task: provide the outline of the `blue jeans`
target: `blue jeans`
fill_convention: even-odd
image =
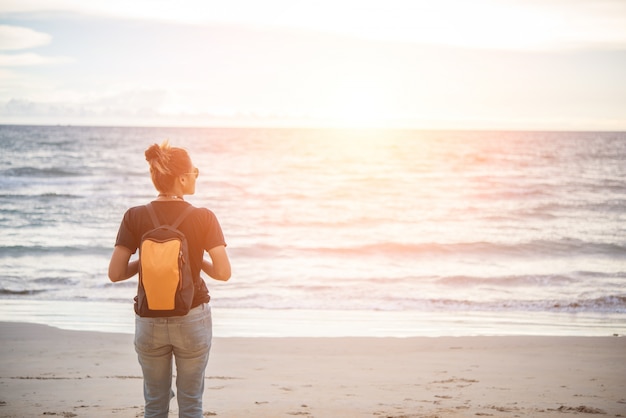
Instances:
[[[172,389],[172,357],[176,361],[176,383],[179,412],[179,417],[192,418],[199,418],[203,415],[202,404],[205,371],[208,360],[212,337],[212,320],[210,306],[205,303],[189,311],[188,315],[162,318],[147,318],[136,316],[135,327],[135,347],[143,373],[145,406],[145,418],[164,418],[168,416],[170,399],[174,397]]]

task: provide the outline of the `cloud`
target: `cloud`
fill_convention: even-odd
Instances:
[[[4,25],[0,25],[0,51],[14,51],[21,50],[48,45],[52,41],[52,36],[46,33],[39,32],[29,28],[17,26]],[[0,67],[18,67],[68,63],[74,60],[67,57],[47,57],[34,53],[0,54]]]
[[[106,95],[95,97],[84,96],[61,102],[57,100],[43,101],[13,98],[0,107],[0,116],[41,117],[39,116],[64,118],[68,117],[81,118],[115,118],[130,119],[138,116],[155,119],[164,115],[158,110],[159,106],[164,100],[167,94],[163,91],[153,90],[134,90],[111,95]]]
[[[22,53],[20,54],[0,54],[0,67],[12,67],[31,66],[53,64],[62,64],[75,61],[71,58],[67,57],[46,57],[32,53]]]
[[[65,124],[88,125],[145,126],[198,126],[202,127],[211,126],[301,126],[316,121],[295,115],[269,114],[262,114],[254,112],[220,114],[209,112],[167,112],[145,106],[145,101],[152,97],[158,100],[163,97],[164,92],[154,91],[130,91],[122,94],[90,100],[77,101],[72,103],[55,101],[49,102],[13,98],[5,103],[0,103],[0,123],[10,124],[14,123],[21,124]]]
[[[360,123],[401,118],[402,126],[425,126],[475,122],[485,127],[564,127],[566,119],[583,127],[624,125],[626,49],[598,47],[608,40],[618,44],[626,29],[618,26],[626,17],[611,0],[598,0],[598,6],[588,0],[499,0],[502,5],[485,0],[463,1],[440,0],[451,9],[447,15],[438,2],[388,0],[386,9],[378,0],[338,1],[331,13],[327,0],[312,2],[266,0],[261,3],[207,1],[196,7],[192,0],[180,0],[180,12],[168,8],[175,3],[153,0],[154,8],[142,13],[143,0],[130,1],[127,9],[117,0],[80,2],[46,1],[32,14],[9,14],[1,12],[7,1],[0,0],[0,13],[3,23],[29,27],[54,36],[52,44],[30,51],[0,51],[0,122],[197,126],[240,123],[250,125],[287,123],[308,125],[341,122]],[[487,4],[494,14],[477,17]],[[542,45],[542,53],[527,53],[532,46]],[[153,18],[171,10],[171,20]],[[71,60],[62,56],[76,57],[72,65],[52,66]],[[183,14],[195,11],[197,25]],[[44,11],[47,3],[56,10]],[[33,0],[19,0],[28,6]],[[242,8],[237,14],[232,5]],[[207,15],[208,6],[215,13]]]
[[[18,50],[31,48],[46,45],[51,42],[52,37],[48,34],[40,32],[24,27],[4,25],[0,25],[0,50]]]
[[[122,120],[131,121],[142,117],[150,119],[157,119],[159,116],[157,112],[147,109],[142,109],[132,110],[106,107],[85,103],[40,102],[22,99],[12,99],[0,107],[0,119],[7,121],[19,121],[40,120],[46,123],[81,123],[82,120],[88,123],[96,123],[101,120],[106,123],[116,119],[118,121]]]
[[[42,0],[8,0],[0,3],[0,12],[40,12],[53,11],[114,18],[133,19],[192,24],[226,24],[259,27],[288,28],[346,35],[363,39],[406,42],[485,49],[546,50],[599,47],[626,48],[626,3],[622,0],[475,0],[470,2],[463,0],[320,0],[314,2],[296,2],[292,0],[269,0],[262,2],[247,0],[232,0],[225,2],[198,0],[89,0],[57,0],[53,2]]]

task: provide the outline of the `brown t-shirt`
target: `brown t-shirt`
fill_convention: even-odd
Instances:
[[[185,219],[178,228],[187,238],[191,269],[195,284],[195,290],[192,308],[204,303],[209,302],[210,298],[206,284],[200,275],[204,252],[221,245],[226,246],[222,230],[214,213],[205,208],[195,208]],[[137,206],[127,210],[120,225],[115,246],[120,245],[129,249],[133,254],[138,250],[143,234],[155,228],[145,206]],[[161,224],[172,224],[190,203],[183,201],[153,201],[152,205]]]

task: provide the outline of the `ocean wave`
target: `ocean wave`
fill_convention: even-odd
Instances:
[[[580,213],[583,211],[594,213],[600,213],[615,212],[622,213],[626,204],[626,199],[616,198],[605,198],[592,201],[582,201],[578,200],[566,201],[561,200],[548,202],[529,209],[520,210],[519,213],[522,218],[529,216],[541,217],[546,216],[557,218],[563,213]]]
[[[515,200],[526,200],[536,198],[554,198],[554,195],[550,192],[550,188],[547,184],[538,185],[534,187],[529,187],[525,189],[513,188],[502,190],[493,189],[493,184],[490,184],[483,189],[477,187],[475,192],[469,195],[470,198],[479,201]]]
[[[357,257],[382,255],[390,257],[441,256],[451,255],[455,256],[472,255],[484,257],[497,256],[527,257],[531,256],[549,257],[553,256],[572,257],[583,255],[606,256],[621,258],[626,257],[626,245],[611,243],[591,242],[575,239],[560,239],[555,241],[545,240],[534,240],[529,242],[513,243],[478,242],[443,243],[407,243],[387,242],[348,247],[282,247],[265,244],[252,247],[243,247],[232,250],[244,256],[257,257],[285,255],[289,257],[292,253],[315,254],[329,256],[353,256]]]
[[[455,276],[445,277],[437,280],[438,284],[457,287],[461,286],[468,287],[478,286],[503,287],[534,286],[542,287],[547,286],[565,286],[580,281],[577,279],[562,275],[520,275],[516,276],[490,277]]]
[[[31,296],[36,295],[42,293],[46,291],[45,289],[22,289],[18,290],[10,289],[0,288],[0,296]]]
[[[212,295],[212,304],[218,308],[277,310],[318,310],[347,311],[360,310],[390,312],[401,312],[405,311],[447,313],[477,312],[496,315],[503,312],[534,313],[583,314],[587,313],[602,314],[626,314],[626,294],[614,294],[595,298],[563,299],[478,301],[443,298],[422,299],[418,298],[386,299],[374,298],[370,300],[342,297],[319,299],[314,297],[306,298],[282,298],[271,292],[260,292],[252,296],[243,298],[224,295]],[[0,297],[9,299],[32,298],[50,300],[79,300],[132,303],[132,294],[124,298],[117,293],[98,292],[87,297],[73,297],[57,292],[55,288],[16,289],[0,287]]]
[[[626,295],[621,294],[619,295],[610,295],[588,299],[584,298],[572,299],[520,300],[513,299],[489,301],[472,301],[448,299],[433,299],[425,301],[421,301],[424,306],[422,308],[428,307],[435,310],[472,311],[498,312],[503,311],[546,312],[576,313],[581,312],[610,313],[626,313]]]
[[[0,199],[21,201],[28,200],[51,199],[74,199],[83,198],[83,196],[72,194],[63,193],[47,192],[48,193],[35,194],[31,195],[23,194],[0,194]]]
[[[373,298],[369,300],[361,298],[347,298],[337,294],[335,298],[316,298],[312,295],[305,299],[286,299],[270,293],[259,293],[250,298],[242,298],[222,296],[213,300],[215,306],[229,308],[278,309],[344,310],[403,311],[438,312],[490,312],[496,314],[500,312],[537,312],[570,313],[626,314],[626,295],[609,295],[597,298],[528,300],[517,300],[513,299],[484,301],[437,298],[426,299],[417,297],[389,298]]]
[[[575,312],[578,311],[614,312],[619,313],[626,313],[626,295],[608,295],[606,296],[589,299],[583,299],[571,301],[563,301],[565,302],[558,301],[554,302],[551,307],[554,310],[563,310]]]
[[[41,168],[25,166],[26,167],[19,167],[2,170],[0,173],[5,176],[12,177],[47,177],[45,178],[54,177],[66,177],[83,176],[85,175],[84,171],[72,171],[59,167]]]
[[[0,247],[0,258],[14,258],[22,256],[31,256],[38,255],[59,254],[84,255],[95,255],[99,256],[104,255],[110,255],[112,248],[99,246],[56,246],[28,245],[15,245],[11,246],[4,246]]]
[[[50,285],[72,286],[80,284],[77,280],[62,277],[44,277],[31,280],[30,283],[47,286]]]

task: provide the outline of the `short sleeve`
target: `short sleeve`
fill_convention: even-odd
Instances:
[[[115,245],[119,245],[123,246],[127,248],[134,254],[139,246],[139,239],[133,234],[131,226],[132,224],[132,216],[130,208],[126,212],[121,222],[118,232]]]
[[[217,218],[213,212],[207,209],[204,209],[204,216],[207,227],[207,232],[203,240],[203,246],[206,251],[208,251],[218,246],[227,246],[221,227]]]

